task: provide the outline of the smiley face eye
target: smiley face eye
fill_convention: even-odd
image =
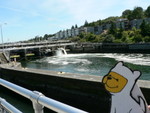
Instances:
[[[114,79],[118,82],[120,80],[110,75],[108,75],[107,79],[109,80]]]
[[[113,77],[113,79],[115,79],[118,83],[119,79]]]
[[[110,74],[107,78],[109,80],[113,79],[112,78]]]

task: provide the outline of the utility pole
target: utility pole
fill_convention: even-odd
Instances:
[[[3,24],[0,24],[1,31],[1,35],[2,45],[2,49],[4,53],[4,48],[3,35],[3,29],[2,28]],[[4,23],[5,26],[7,23]]]

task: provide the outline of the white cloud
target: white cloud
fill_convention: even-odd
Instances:
[[[108,13],[104,11],[109,11],[106,9],[111,9],[116,3],[117,5],[119,0],[109,1],[111,0],[104,0],[106,1],[100,0],[61,0],[62,3],[65,4],[68,10],[68,11],[75,19],[85,21],[85,20],[94,21],[94,20],[102,18],[102,19],[105,18],[106,18],[107,14]]]

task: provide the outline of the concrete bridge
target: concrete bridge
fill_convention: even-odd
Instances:
[[[21,47],[25,47],[34,46],[47,45],[57,44],[68,43],[72,43],[68,40],[61,40],[57,41],[47,41],[35,42],[23,43],[19,42],[15,43],[10,43],[0,44],[0,49],[7,48]]]
[[[81,53],[94,53],[92,52],[99,53],[150,53],[150,43],[133,44],[117,43],[79,43],[71,42],[67,40],[60,40],[58,41],[45,41],[41,42],[23,43],[16,43],[0,45],[0,52],[4,52],[5,50],[5,54],[11,58],[9,59],[14,59],[14,58],[18,60],[23,59],[27,59],[30,57],[39,57],[37,58],[44,56],[51,56],[53,55],[55,50],[61,47],[61,48],[68,49],[72,52],[76,53],[80,52]]]
[[[26,59],[28,57],[39,57],[49,55],[49,56],[52,55],[55,50],[60,47],[64,48],[68,48],[68,47],[76,44],[77,43],[73,43],[67,40],[61,40],[59,41],[51,41],[39,42],[23,43],[13,43],[0,45],[0,52],[5,52],[6,55],[11,59]]]

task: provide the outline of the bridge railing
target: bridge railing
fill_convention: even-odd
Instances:
[[[21,95],[31,100],[33,105],[34,111],[36,113],[43,113],[43,108],[46,107],[56,112],[63,113],[88,113],[84,111],[73,107],[60,102],[52,99],[45,96],[41,93],[36,91],[31,91],[25,88],[24,88],[12,83],[0,78],[0,85],[1,85]],[[21,113],[18,109],[18,112],[15,111],[11,113]],[[4,106],[9,110],[10,107]]]
[[[5,99],[1,98],[0,99],[0,113],[23,113],[17,109],[6,101]]]

